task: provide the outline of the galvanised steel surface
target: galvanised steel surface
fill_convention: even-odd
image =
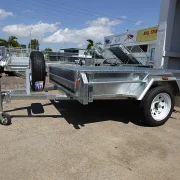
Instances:
[[[54,67],[56,66],[49,67],[51,72],[52,71],[55,72],[55,71],[62,70],[67,73],[67,71],[77,71],[89,73],[95,72],[100,73],[107,73],[111,72],[116,73],[126,72],[127,73],[131,72],[150,73],[148,72],[155,73],[180,73],[180,70],[166,69],[159,69],[151,68],[137,67],[125,65],[123,66],[80,66],[62,65]],[[63,72],[62,74],[64,74]]]
[[[0,99],[0,103],[5,102],[10,102],[11,99],[21,100],[36,99],[46,99],[53,100],[56,102],[60,100],[68,100],[72,99],[77,100],[81,103],[85,105],[91,102],[96,99],[120,99],[129,98],[138,100],[142,100],[150,88],[154,85],[170,86],[174,90],[178,93],[179,91],[180,80],[179,79],[180,75],[180,71],[174,70],[169,70],[153,69],[133,67],[103,67],[69,66],[62,66],[58,67],[52,66],[54,67],[50,67],[50,81],[55,85],[45,90],[53,90],[57,89],[61,90],[65,92],[65,94],[60,93],[54,94],[49,94],[45,93],[39,94],[31,92],[30,87],[30,79],[31,73],[30,68],[26,70],[26,89],[15,89],[7,91],[1,92],[3,98]],[[2,112],[2,106],[0,106],[0,112]]]
[[[63,90],[68,93],[69,91],[77,99],[84,104],[88,104],[88,102],[92,102],[95,99],[120,99],[125,97],[128,98],[133,98],[137,100],[142,100],[145,95],[150,88],[155,83],[166,85],[170,85],[177,86],[172,88],[178,88],[178,92],[180,85],[180,70],[172,70],[156,69],[136,67],[122,66],[115,67],[109,66],[101,66],[97,67],[91,66],[61,66],[57,67],[50,67],[50,81],[58,86],[63,87]]]

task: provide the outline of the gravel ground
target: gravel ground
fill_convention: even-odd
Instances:
[[[12,118],[12,125],[8,126],[0,126],[0,142],[1,146],[0,161],[1,166],[0,171],[0,180],[18,180],[22,179],[29,180],[89,180],[168,180],[180,180],[180,121],[179,107],[172,116],[166,124],[160,127],[145,127],[140,123],[141,117],[141,113],[133,103],[128,101],[97,101],[92,104],[85,106],[73,101],[63,101],[57,104],[49,101],[26,101],[20,100],[18,101],[13,101],[9,104],[5,106],[5,111],[11,114]],[[24,80],[16,77],[1,77],[2,85],[2,89],[8,89],[24,87]]]

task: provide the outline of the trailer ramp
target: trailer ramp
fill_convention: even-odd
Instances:
[[[132,53],[125,45],[121,44],[119,45],[110,45],[110,46],[109,50],[119,58],[123,63],[124,64],[142,64],[142,62],[141,62],[135,58],[132,54]]]
[[[107,63],[112,64],[122,64],[123,62],[112,52],[108,49],[102,47],[104,46],[96,44],[94,47],[95,51],[98,55],[103,57]]]

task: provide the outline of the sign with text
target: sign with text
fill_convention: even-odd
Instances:
[[[157,37],[158,27],[153,27],[151,28],[140,30],[137,32],[137,36],[136,41],[138,42],[153,41],[157,39]]]

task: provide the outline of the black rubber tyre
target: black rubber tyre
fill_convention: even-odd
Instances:
[[[0,66],[0,73],[4,73],[4,67]]]
[[[159,86],[154,88],[153,88],[149,90],[149,91],[144,98],[141,103],[141,106],[140,106],[143,111],[143,115],[144,115],[143,121],[146,125],[151,126],[158,126],[162,125],[169,119],[172,114],[174,107],[174,96],[170,88],[169,87]],[[170,110],[168,114],[161,120],[158,120],[154,119],[151,113],[151,105],[155,97],[163,93],[167,94],[170,98],[169,99],[171,102]]]
[[[6,113],[2,113],[3,120],[2,118],[1,120],[1,124],[7,126],[11,124],[11,116],[10,115]]]
[[[46,71],[45,66],[45,61],[43,53],[38,51],[32,51],[30,55],[30,66],[32,74],[31,77],[31,87],[32,91],[36,91],[35,87],[35,83],[38,81],[43,81],[43,89],[45,86]]]

